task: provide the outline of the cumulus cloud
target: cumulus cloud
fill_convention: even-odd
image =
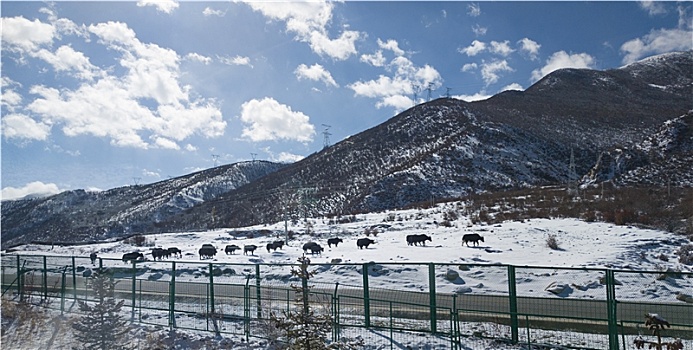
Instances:
[[[648,34],[642,37],[631,40],[623,44],[620,48],[621,52],[624,54],[623,63],[628,64],[650,55],[664,53],[674,51],[685,51],[693,49],[693,33],[690,29],[665,29],[653,30]]]
[[[497,82],[503,72],[510,72],[514,71],[509,65],[506,60],[496,60],[489,62],[483,62],[480,69],[483,79],[486,85],[487,86]]]
[[[2,133],[4,138],[9,139],[36,140],[42,141],[47,139],[50,133],[51,126],[37,121],[26,115],[22,114],[16,114],[12,114],[4,115],[2,118]]]
[[[593,69],[595,65],[595,59],[587,53],[569,54],[564,51],[554,52],[547,60],[546,63],[542,68],[534,70],[532,73],[531,81],[536,82],[548,74],[556,70],[564,68],[588,68]]]
[[[345,30],[335,39],[330,38],[327,28],[332,18],[333,2],[324,1],[302,2],[269,2],[245,1],[253,10],[260,12],[265,16],[271,19],[285,22],[287,31],[296,34],[295,40],[308,43],[312,50],[319,55],[325,55],[338,60],[344,60],[357,53],[355,43],[363,35],[357,31]]]
[[[241,110],[240,120],[247,125],[242,132],[242,137],[254,141],[292,140],[302,142],[311,142],[315,133],[315,128],[310,122],[309,117],[301,112],[292,110],[289,106],[281,104],[272,98],[266,97],[260,100],[255,99],[242,103]]]
[[[524,38],[518,41],[518,43],[520,46],[520,51],[528,56],[532,60],[538,59],[539,51],[541,45],[534,41],[528,38]]]
[[[80,31],[72,22],[58,18],[50,9],[45,9],[51,19],[51,24],[27,20],[21,17],[3,18],[3,50],[24,57],[31,57],[50,64],[55,72],[60,72],[78,80],[76,88],[55,87],[35,84],[28,89],[30,96],[25,99],[9,94],[10,102],[20,103],[26,100],[26,106],[13,105],[15,113],[2,118],[6,138],[33,140],[45,140],[53,127],[59,127],[66,136],[88,135],[107,138],[116,146],[143,148],[154,147],[178,149],[178,145],[172,144],[196,134],[208,137],[217,137],[223,134],[226,124],[215,101],[199,97],[191,98],[191,87],[180,84],[180,65],[182,58],[173,50],[140,41],[133,30],[123,23],[111,22],[93,24]],[[96,36],[97,42],[121,56],[117,60],[120,69],[107,68],[102,69],[93,65],[85,54],[65,45],[53,49],[53,41],[61,35],[74,34],[81,36],[85,34]]]
[[[40,181],[36,181],[26,184],[25,186],[17,188],[15,187],[7,187],[3,188],[1,192],[1,196],[2,200],[20,199],[30,195],[41,196],[47,196],[56,194],[62,192],[56,184],[50,183],[47,184]]]
[[[206,7],[203,11],[203,15],[206,16],[216,16],[221,17],[225,16],[226,12],[227,11],[217,10],[213,9],[209,7]]]
[[[398,56],[390,62],[387,68],[395,73],[393,77],[381,75],[376,79],[365,81],[358,81],[347,86],[354,91],[355,96],[360,96],[379,99],[376,103],[376,108],[388,107],[392,107],[399,111],[409,107],[416,102],[409,96],[417,92],[415,87],[430,87],[437,90],[442,84],[442,79],[438,71],[434,68],[428,65],[421,67],[416,66],[407,58],[402,56]]]
[[[493,95],[490,95],[484,91],[482,91],[471,95],[456,95],[451,97],[468,102],[470,102],[484,100],[485,100],[491,97]]]
[[[272,158],[275,161],[283,163],[292,163],[297,162],[305,158],[304,156],[294,154],[286,152],[280,152],[277,156]]]
[[[467,63],[466,65],[465,63],[461,69],[462,72],[467,72],[476,70],[478,67],[477,63]]]
[[[475,56],[480,53],[484,51],[486,48],[486,44],[483,42],[476,40],[474,40],[471,44],[470,46],[463,48],[458,49],[459,52],[471,57],[471,56]]]
[[[322,81],[326,85],[331,86],[338,87],[338,85],[333,78],[330,73],[322,66],[318,64],[315,64],[309,67],[305,64],[301,64],[296,69],[294,73],[299,80],[306,79],[316,81]]]
[[[401,56],[405,54],[403,50],[399,48],[399,45],[397,41],[392,39],[388,40],[389,41],[384,42],[380,39],[377,39],[378,46],[382,49],[385,49],[390,50],[397,56]]]
[[[163,12],[169,14],[179,7],[178,1],[172,0],[139,0],[136,5],[140,7],[148,6],[152,6],[156,7],[157,11]]]
[[[376,53],[372,54],[365,54],[361,55],[360,60],[360,61],[371,65],[377,67],[381,67],[385,65],[386,61],[386,60],[381,50],[378,50]]]
[[[489,51],[492,53],[497,54],[501,56],[507,57],[509,55],[515,50],[510,47],[508,40],[502,42],[492,41],[490,43]]]
[[[209,57],[204,56],[196,53],[190,53],[186,55],[186,58],[191,61],[194,61],[202,63],[206,65],[210,64],[213,60]]]
[[[226,57],[218,56],[219,61],[224,64],[231,65],[237,65],[253,67],[250,62],[250,58],[248,57],[240,56],[238,55],[234,57]]]
[[[512,83],[508,85],[507,85],[500,89],[499,93],[500,92],[511,90],[520,91],[524,91],[524,89],[520,84],[516,83]]]

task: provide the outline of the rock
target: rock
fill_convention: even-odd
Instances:
[[[87,278],[91,276],[92,274],[92,270],[90,269],[86,269],[82,274],[83,277]]]
[[[449,281],[454,281],[458,279],[459,278],[459,274],[457,271],[450,269],[448,269],[445,275],[445,278]]]
[[[572,292],[572,288],[567,284],[563,283],[553,282],[550,285],[545,288],[545,291],[547,291],[553,294],[560,296],[566,296]]]
[[[342,259],[340,258],[333,258],[330,263],[333,264],[338,264],[342,263]]]
[[[686,303],[693,303],[693,296],[686,294],[682,293],[678,293],[676,296],[676,299],[680,301],[682,301]]]
[[[458,269],[461,271],[468,271],[471,269],[466,265],[459,265]]]
[[[460,286],[462,287],[458,287],[453,290],[453,293],[458,294],[472,293],[472,288],[467,286]]]

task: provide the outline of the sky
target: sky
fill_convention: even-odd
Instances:
[[[49,194],[78,189],[97,190],[157,182],[220,165],[253,160],[293,163],[341,140],[378,125],[418,103],[445,96],[471,101],[484,99],[505,90],[523,90],[557,68],[614,69],[652,55],[693,49],[693,4],[689,2],[536,2],[386,1],[305,2],[144,0],[140,1],[68,1],[46,2],[2,1],[2,62],[1,179],[2,199],[20,198],[31,193]]]

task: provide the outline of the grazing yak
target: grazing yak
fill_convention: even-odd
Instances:
[[[209,244],[203,244],[201,248],[200,248],[198,252],[201,260],[206,258],[213,259],[217,252],[216,248],[213,245]]]
[[[484,238],[478,234],[474,233],[472,234],[467,234],[463,235],[462,239],[463,241],[463,245],[465,245],[469,246],[469,242],[472,242],[474,246],[475,245],[477,246],[479,245],[478,241],[484,242]]]
[[[235,251],[241,249],[239,246],[235,245],[226,245],[225,249],[225,253],[228,255],[230,254],[234,254]]]
[[[304,252],[308,251],[313,246],[317,246],[319,245],[315,242],[313,242],[311,241],[304,244],[302,248]]]
[[[278,242],[274,242],[270,243],[267,243],[266,248],[268,252],[268,254],[271,250],[276,251],[276,250],[281,247],[276,243]],[[283,241],[282,244],[283,246]]]
[[[311,252],[311,254],[321,254],[324,250],[325,249],[318,244],[316,242],[315,244],[308,246],[308,248]]]
[[[128,263],[128,261],[133,262],[140,260],[144,260],[144,256],[142,253],[138,252],[132,252],[128,253],[125,253],[122,258],[123,263]]]
[[[97,254],[93,252],[93,253],[90,254],[91,264],[94,265],[96,261],[97,257]]]
[[[153,257],[153,260],[161,260],[164,258],[169,258],[170,254],[169,251],[162,248],[154,248],[151,253]]]
[[[257,247],[256,245],[245,245],[243,249],[244,253],[246,256],[249,251],[251,255],[254,255],[254,251],[258,248]]]
[[[175,247],[169,247],[167,250],[169,254],[169,255],[174,256],[178,256],[176,257],[182,258],[182,252],[179,248]]]
[[[369,245],[371,244],[375,244],[375,241],[371,239],[367,238],[361,238],[357,240],[357,245],[359,249],[363,249],[363,247],[368,248]]]
[[[427,235],[423,234],[413,234],[411,235],[407,235],[406,238],[407,244],[411,246],[412,245],[417,245],[420,243],[425,246],[425,242],[428,241],[432,241],[431,237]]]
[[[329,247],[331,248],[331,245],[335,245],[336,248],[338,245],[338,243],[343,243],[343,240],[340,238],[331,238],[327,240],[328,246]]]
[[[283,250],[283,245],[284,247],[285,243],[283,240],[277,240],[272,243],[275,247],[275,251],[278,248]]]

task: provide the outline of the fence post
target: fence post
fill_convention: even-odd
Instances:
[[[335,342],[339,340],[339,318],[338,316],[339,312],[339,308],[337,304],[338,300],[337,292],[339,284],[339,282],[336,282],[334,292],[332,298],[332,304],[333,326],[333,334],[332,341]]]
[[[255,274],[256,282],[256,289],[257,309],[257,319],[261,319],[261,295],[260,274],[260,265],[256,263],[256,270]]]
[[[607,314],[608,320],[609,342],[609,350],[619,350],[618,330],[617,313],[617,305],[615,289],[615,279],[613,270],[607,269],[605,277],[607,296]]]
[[[509,303],[510,320],[511,328],[511,339],[513,343],[517,343],[519,340],[519,326],[517,310],[517,300],[516,279],[515,266],[508,265],[507,269],[508,279]]]
[[[23,300],[23,274],[19,255],[16,256],[17,272],[17,286],[18,290],[19,300]]]
[[[431,333],[437,333],[437,312],[435,278],[435,263],[429,263],[429,289],[430,311]]]
[[[246,337],[246,341],[250,340],[249,339],[250,331],[250,308],[249,303],[250,305],[249,296],[249,281],[251,277],[249,274],[246,278],[246,283],[244,287],[244,332]]]
[[[132,319],[134,320],[135,315],[136,299],[136,260],[138,259],[133,259],[132,262],[132,295],[131,299],[132,305]]]
[[[75,257],[73,256],[71,257],[72,267],[72,277],[73,295],[73,299],[76,300],[77,300],[77,288],[76,270],[76,266]]]
[[[47,301],[48,295],[48,285],[47,276],[47,258],[44,254],[43,259],[43,284],[43,299]]]
[[[66,279],[66,275],[64,271],[63,272],[61,275],[61,317],[64,313],[65,297]]]
[[[176,273],[176,263],[174,260],[172,263],[172,275],[170,283],[169,296],[169,326],[172,331],[176,327],[175,322],[175,295]]]
[[[458,349],[459,339],[460,334],[459,331],[459,317],[457,307],[457,295],[456,293],[452,295],[453,300],[452,313],[452,325],[451,329],[452,335],[451,335],[453,342],[453,349]]]
[[[214,315],[215,313],[214,291],[213,272],[213,264],[209,262],[209,273],[210,277],[209,286],[210,306],[211,314]]]
[[[362,263],[363,285],[363,301],[364,307],[365,325],[366,329],[370,327],[370,299],[369,295],[368,274],[368,267],[369,263]]]

